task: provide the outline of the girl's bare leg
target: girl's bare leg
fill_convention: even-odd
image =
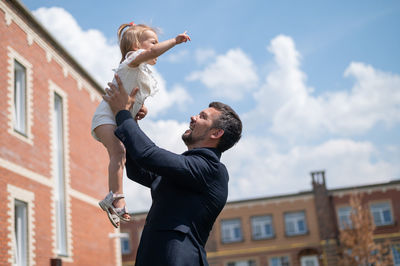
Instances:
[[[110,160],[108,170],[109,177],[108,179],[109,189],[115,194],[123,194],[123,172],[126,158],[125,157],[125,149],[123,145],[118,138],[114,135],[115,125],[106,124],[98,126],[95,130],[96,135],[100,140],[106,148],[108,152]],[[125,206],[125,198],[117,199],[113,202],[114,207],[121,208]],[[130,218],[129,214],[124,214],[123,216],[128,219]]]

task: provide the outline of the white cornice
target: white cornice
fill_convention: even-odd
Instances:
[[[39,183],[48,187],[52,187],[53,185],[53,180],[49,178],[34,172],[17,164],[14,163],[2,158],[0,158],[0,167],[4,168],[18,175],[20,175]]]
[[[314,195],[310,193],[311,194],[301,195],[297,195],[295,194],[279,197],[263,198],[251,200],[247,200],[235,202],[228,202],[225,207],[224,209],[233,209],[245,207],[250,208],[256,206],[262,206],[274,204],[277,205],[283,203],[288,203],[299,202],[300,200],[305,201],[313,200],[314,196]]]
[[[386,183],[388,184],[383,184],[374,186],[362,187],[347,188],[335,190],[330,190],[330,194],[334,196],[341,197],[348,195],[350,195],[356,193],[365,193],[370,194],[374,192],[381,192],[385,193],[386,192],[390,189],[400,191],[400,184],[396,184]]]
[[[78,89],[83,88],[88,91],[91,100],[100,102],[102,100],[101,93],[95,89],[92,85],[83,78],[81,76],[74,68],[63,59],[55,49],[55,48],[49,45],[35,32],[30,28],[24,20],[23,20],[16,14],[2,1],[0,1],[0,9],[5,13],[5,17],[6,25],[10,26],[13,21],[18,27],[26,33],[27,42],[30,46],[34,42],[45,51],[47,60],[49,63],[52,59],[59,64],[63,70],[64,75],[67,76],[69,75],[76,80]]]

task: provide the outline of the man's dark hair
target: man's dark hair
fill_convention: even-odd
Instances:
[[[214,108],[221,113],[217,120],[213,122],[212,128],[218,128],[224,130],[224,133],[220,139],[218,144],[216,148],[220,151],[223,152],[229,149],[237,143],[241,137],[242,127],[242,123],[239,117],[235,111],[228,105],[224,104],[220,102],[211,102],[208,106]]]

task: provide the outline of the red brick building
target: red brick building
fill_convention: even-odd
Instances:
[[[51,261],[58,265],[95,265],[121,265],[120,241],[117,233],[97,204],[98,200],[107,193],[107,182],[106,178],[108,159],[105,149],[90,136],[91,116],[101,99],[102,89],[93,79],[35,19],[19,1],[0,0],[0,198],[0,265],[50,265]]]
[[[340,247],[339,234],[340,225],[350,220],[349,206],[349,198],[354,193],[361,193],[364,202],[369,208],[376,226],[375,235],[375,241],[388,239],[392,247],[392,255],[396,266],[400,264],[400,180],[386,183],[327,190],[325,180],[325,172],[312,172],[312,190],[293,194],[228,202],[216,221],[206,246],[209,264],[213,266],[293,266],[291,265],[312,266],[325,265],[334,266],[338,264],[339,252]],[[147,213],[134,214],[135,223],[123,224],[121,231],[130,234],[130,238],[122,240],[123,260],[123,265],[133,265],[138,244]]]

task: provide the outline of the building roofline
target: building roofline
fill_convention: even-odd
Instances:
[[[232,204],[243,203],[261,201],[267,200],[284,199],[282,198],[300,197],[306,195],[313,194],[312,190],[308,191],[301,191],[297,193],[285,194],[267,197],[253,198],[231,201],[227,202],[227,204]],[[365,189],[391,185],[400,185],[400,179],[396,180],[393,180],[388,182],[382,183],[371,184],[358,186],[344,187],[332,189],[328,189],[328,193],[331,193],[344,191],[348,191],[360,189]]]
[[[300,191],[302,192],[288,194],[276,195],[267,197],[251,198],[240,200],[228,201],[227,204],[228,205],[243,203],[257,202],[258,201],[273,200],[282,199],[294,197],[300,197],[313,194],[313,192],[311,191]]]
[[[54,37],[49,33],[41,23],[37,20],[26,6],[19,0],[5,0],[9,5],[13,7],[20,12],[17,12],[26,19],[26,21],[32,24],[31,27],[35,29],[39,35],[44,39],[60,53],[59,55],[67,62],[71,64],[71,66],[75,68],[100,94],[104,94],[104,89],[100,85],[85,69],[85,68],[80,65]]]
[[[398,180],[392,180],[388,182],[382,183],[378,183],[365,185],[348,187],[341,187],[333,189],[332,189],[327,190],[331,193],[337,192],[341,192],[354,190],[361,189],[367,189],[374,188],[382,186],[399,185],[400,185],[400,179],[396,179]]]
[[[308,191],[302,191],[297,193],[285,194],[267,197],[252,198],[240,200],[230,201],[227,202],[226,206],[247,203],[251,203],[270,200],[276,200],[300,197],[311,195],[314,194],[312,190]],[[331,194],[339,192],[366,189],[376,188],[382,186],[386,186],[399,185],[400,187],[400,179],[398,180],[393,180],[388,182],[382,183],[373,184],[357,186],[338,188],[328,190],[328,193]],[[143,212],[134,212],[130,214],[132,215],[137,216],[144,215],[145,215],[149,212],[145,211],[141,211]]]

